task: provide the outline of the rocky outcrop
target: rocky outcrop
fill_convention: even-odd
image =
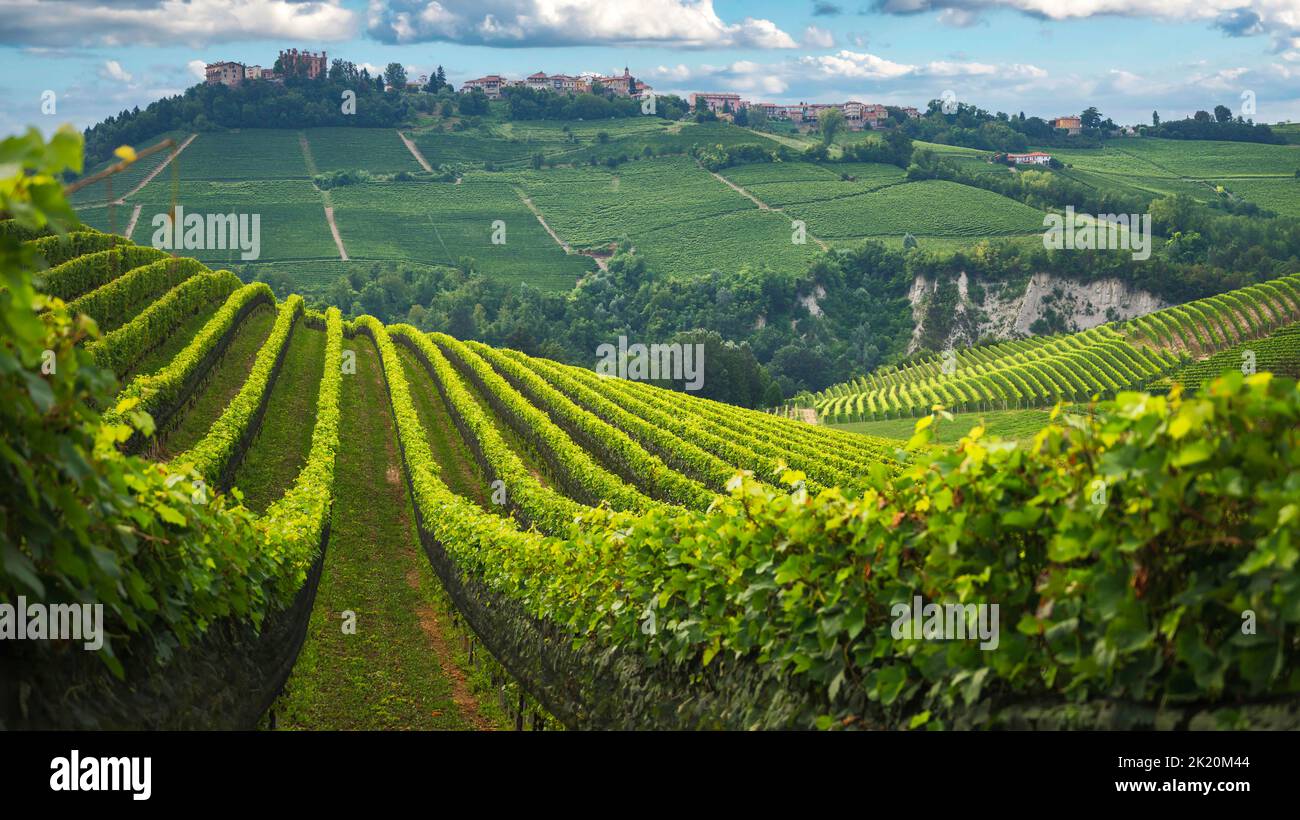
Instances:
[[[1110,321],[1122,321],[1167,307],[1168,303],[1147,292],[1134,289],[1114,278],[1082,282],[1045,273],[1035,273],[1023,289],[1009,283],[973,281],[962,271],[957,280],[957,299],[949,315],[939,317],[947,326],[941,330],[944,348],[967,346],[984,337],[1007,339],[1034,335],[1040,319],[1051,331],[1072,332],[1085,330]],[[932,322],[937,318],[926,308],[939,290],[940,282],[917,276],[909,295],[916,326],[909,348],[914,351],[928,335],[933,343],[935,333],[928,333],[925,324],[928,313]]]

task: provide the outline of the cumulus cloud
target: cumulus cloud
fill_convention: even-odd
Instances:
[[[802,39],[802,45],[806,48],[821,49],[834,47],[834,37],[830,31],[811,25],[805,29]]]
[[[398,44],[435,41],[503,47],[540,47],[600,45],[653,46],[680,48],[795,48],[796,41],[769,19],[747,18],[734,22],[723,21],[714,10],[712,0],[607,0],[598,3],[591,0],[370,0],[367,15],[367,31],[381,42]]]
[[[100,77],[109,80],[126,84],[132,82],[132,75],[124,69],[118,61],[114,60],[106,60],[98,73]]]
[[[335,41],[351,38],[357,30],[356,15],[337,0],[146,0],[115,2],[104,0],[5,0],[0,26],[0,44],[52,47],[73,46],[150,46],[183,43],[195,46],[216,42],[262,39],[292,39],[296,41]]]
[[[206,80],[206,61],[199,59],[192,59],[186,63],[187,70],[191,76],[198,80]]]

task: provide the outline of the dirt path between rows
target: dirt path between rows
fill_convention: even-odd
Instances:
[[[349,257],[343,242],[334,217],[334,210],[329,191],[320,189],[313,180],[313,186],[321,195],[326,220],[341,261],[349,261]],[[319,173],[305,132],[300,131],[298,135],[300,147],[305,166],[310,176],[315,177]]]
[[[404,133],[398,130],[397,134],[415,159],[425,171],[434,171],[429,162],[425,159],[413,141],[408,138]]]
[[[718,180],[753,202],[760,210],[780,213],[784,213],[783,209],[771,206],[743,187],[716,172],[710,171],[709,173]],[[811,239],[824,251],[829,250],[829,246],[826,242],[808,232],[807,237]]]
[[[516,193],[537,219],[541,225],[557,244],[561,246],[568,255],[584,255],[593,259],[602,271],[608,271],[607,262],[601,257],[591,253],[584,253],[576,251],[555,232],[548,224],[542,214],[529,197],[520,190],[516,189]]]
[[[349,257],[342,240],[334,218],[334,210],[332,206],[326,204],[324,211],[330,230],[342,261],[349,261]]]
[[[143,206],[142,204],[137,204],[133,206],[133,211],[127,226],[122,236],[123,236],[129,239],[131,236],[140,214]]]
[[[416,610],[420,625],[441,668],[451,686],[451,698],[465,719],[478,731],[494,731],[495,727],[480,711],[479,700],[472,692],[464,672],[457,664],[454,651],[444,632],[438,613],[432,605],[424,604]],[[418,585],[418,579],[414,582]]]

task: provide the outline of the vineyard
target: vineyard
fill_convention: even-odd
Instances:
[[[36,131],[16,142],[30,171],[0,189],[2,269],[0,376],[6,433],[0,597],[56,605],[103,603],[108,637],[95,653],[39,641],[1,643],[0,724],[7,728],[248,728],[284,724],[296,728],[596,728],[631,729],[1294,728],[1300,592],[1295,477],[1300,466],[1300,392],[1295,373],[1300,275],[1292,275],[1067,336],[1033,337],[926,356],[831,389],[816,398],[823,420],[876,425],[859,433],[785,418],[372,317],[309,309],[303,297],[88,227],[63,200],[58,174],[78,163],[80,139],[62,131],[48,147]],[[735,247],[752,247],[783,221],[683,157],[655,157],[612,172],[464,170],[459,182],[369,182],[320,192],[360,252],[453,260],[476,246],[489,219],[506,221],[498,268],[525,270],[522,248],[550,247],[551,265],[590,263],[550,239],[523,193],[575,244],[611,242],[617,223],[636,225],[649,254],[703,257],[700,243],[669,248],[668,229],[735,219]],[[792,163],[787,168],[727,169],[799,207],[907,190],[877,166],[856,167],[858,182]],[[292,138],[304,175],[282,164],[259,184],[305,206],[313,138],[346,152],[350,141],[327,132]],[[947,613],[956,637],[902,628],[896,610],[922,596]],[[183,183],[185,198],[234,196],[250,187],[202,158],[207,177]],[[672,212],[646,210],[666,172],[685,178]],[[805,176],[816,196],[844,184],[877,188],[798,203],[787,186]],[[422,207],[434,191],[449,202],[432,217]],[[430,234],[391,230],[424,219]],[[1241,630],[1241,611],[1258,620],[1259,632]],[[379,151],[399,162],[388,131]],[[238,132],[221,139],[255,150]]]
[[[1167,387],[1169,374],[1198,381],[1218,373],[1211,370],[1233,352],[1238,344],[1265,337],[1272,331],[1300,320],[1300,276],[1295,275],[1169,308],[1122,323],[1109,323],[1072,335],[1030,338],[931,355],[913,363],[835,386],[813,397],[820,417],[840,423],[923,416],[937,404],[958,412],[1048,407],[1060,402],[1085,402],[1097,396],[1112,397],[1122,391]],[[1289,371],[1295,364],[1284,359],[1288,335],[1279,333],[1279,340],[1269,345],[1270,364]]]
[[[41,237],[10,223],[3,233],[49,265],[35,280],[61,323],[83,314],[100,324],[83,342],[71,335],[57,348],[69,380],[100,366],[121,380],[101,405],[115,447],[96,456],[137,477],[136,499],[150,498],[148,528],[182,560],[116,547],[112,566],[136,579],[111,606],[121,632],[104,658],[107,669],[153,681],[143,660],[161,645],[175,658],[162,674],[225,691],[226,683],[205,680],[195,653],[228,652],[242,671],[285,631],[310,634],[299,670],[255,677],[254,691],[285,691],[282,709],[300,726],[335,714],[316,677],[328,664],[360,662],[305,619],[313,595],[339,596],[352,543],[374,476],[348,461],[390,447],[395,499],[407,497],[413,517],[392,529],[393,546],[421,547],[438,582],[454,610],[519,692],[519,706],[570,727],[917,727],[1096,725],[1113,703],[1126,703],[1132,726],[1165,719],[1248,726],[1254,712],[1215,706],[1286,689],[1268,670],[1293,651],[1279,644],[1225,643],[1221,596],[1247,595],[1267,620],[1290,624],[1295,612],[1258,590],[1296,590],[1284,553],[1298,523],[1284,513],[1286,474],[1295,468],[1300,395],[1290,381],[1237,377],[1196,398],[1138,399],[1121,391],[1159,378],[1193,355],[1250,340],[1265,366],[1293,347],[1300,294],[1292,278],[1070,336],[1025,340],[959,351],[952,375],[935,359],[858,381],[833,415],[913,416],[938,403],[957,409],[1025,407],[1110,393],[1117,401],[1038,432],[1032,451],[990,441],[977,426],[953,446],[936,447],[929,429],[947,421],[923,414],[910,443],[805,424],[405,326],[307,311],[298,295],[278,301],[266,286],[90,231]],[[1110,584],[1131,565],[1109,560],[1145,531],[1154,573],[1187,573],[1158,544],[1191,543],[1225,517],[1250,521],[1238,551],[1199,555],[1194,571],[1221,579],[1221,591],[1190,601],[1169,589],[1096,601],[1064,586],[1067,574]],[[887,603],[923,582],[930,594],[965,602],[995,600],[1011,612],[1000,652],[947,654],[935,645],[891,635]],[[70,571],[67,560],[30,541],[18,573],[7,562],[4,583],[29,595],[104,594],[107,576]],[[1162,491],[1134,490],[1153,507],[1133,516],[1125,450],[1161,454],[1170,493],[1196,492],[1202,515],[1167,530]],[[1103,469],[1116,499],[1100,508],[1089,501],[1091,458],[1104,436],[1113,454]],[[1197,482],[1228,463],[1252,488],[1240,493]],[[209,636],[213,623],[267,625],[226,645]],[[125,706],[96,714],[97,725],[133,725],[139,716]],[[1245,417],[1272,455],[1263,461],[1234,427]],[[384,685],[410,687],[422,704],[441,697],[408,674]],[[1034,586],[989,569],[1024,563],[1023,577],[1059,577]],[[1095,642],[1110,649],[1101,667],[1076,648]],[[150,726],[182,720],[155,702]],[[80,670],[97,692],[117,679]],[[1188,444],[1178,426],[1193,418],[1200,437]],[[430,661],[415,651],[400,658],[415,671]],[[1066,707],[1067,690],[1089,698]]]

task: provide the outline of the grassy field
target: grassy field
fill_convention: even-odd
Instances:
[[[839,199],[807,203],[786,210],[792,215],[806,220],[812,232],[829,239],[899,236],[910,233],[915,236],[982,237],[1025,234],[1042,229],[1043,213],[1026,205],[991,192],[941,180],[926,180],[891,186],[879,191]]]
[[[764,261],[776,267],[801,267],[810,261],[818,248],[811,241],[803,245],[793,244],[789,217],[761,210],[754,203],[715,178],[687,158],[672,157],[641,160],[615,169],[556,169],[520,174],[523,186],[552,228],[574,247],[595,248],[628,237],[653,270],[665,275],[734,270],[742,264]]]
[[[299,146],[299,134],[298,130],[265,128],[203,133],[177,158],[181,180],[259,180],[307,178],[309,174]]]
[[[421,167],[394,129],[382,128],[347,128],[335,127],[304,130],[318,173],[327,173],[338,170],[364,169],[376,174],[420,171]]]
[[[338,252],[330,234],[320,195],[308,180],[263,179],[232,181],[188,181],[179,186],[177,203],[188,214],[258,214],[260,219],[260,260],[338,259]],[[146,187],[135,201],[144,205],[130,238],[141,244],[150,244],[157,230],[152,221],[159,214],[170,213],[172,188],[160,177]],[[237,249],[187,249],[178,252],[200,259],[210,265],[236,270],[246,262]]]
[[[1300,179],[1293,175],[1289,177],[1281,177],[1266,179],[1226,179],[1221,182],[1232,193],[1280,215],[1300,218]]]
[[[1185,194],[1201,200],[1210,199],[1216,185],[1221,184],[1238,196],[1284,215],[1296,215],[1300,207],[1300,196],[1287,187],[1300,169],[1300,146],[1218,141],[1191,141],[1144,138],[1114,139],[1100,149],[1045,149],[1070,167],[1064,174],[1096,188],[1112,188],[1129,192],[1162,195]]]
[[[1049,423],[1050,411],[1032,409],[955,414],[952,421],[939,421],[931,427],[935,432],[935,443],[948,444],[955,443],[975,426],[982,424],[986,427],[986,435],[996,435],[1007,439],[1028,440]],[[915,430],[916,419],[901,418],[886,420],[826,425],[832,428],[868,435],[897,439],[905,441],[911,437]]]
[[[486,273],[550,290],[568,290],[583,273],[595,267],[590,258],[568,254],[549,236],[504,176],[471,172],[461,184],[433,182],[381,183],[349,186],[332,191],[336,221],[350,256],[357,259],[406,259],[425,263],[454,265],[461,257],[472,257]],[[504,243],[493,243],[497,220],[505,224]]]
[[[723,176],[744,188],[769,205],[779,207],[800,203],[834,199],[872,191],[905,182],[906,172],[897,166],[877,163],[836,163],[818,164],[801,162],[745,164],[723,170]]]

